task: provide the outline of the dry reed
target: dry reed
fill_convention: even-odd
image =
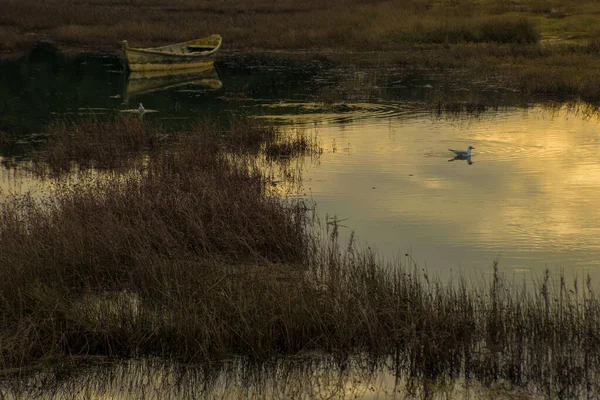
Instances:
[[[395,370],[429,381],[444,381],[462,376],[484,382],[504,380],[554,396],[571,397],[583,391],[598,393],[600,302],[590,283],[552,286],[547,275],[532,290],[511,286],[496,271],[487,288],[469,288],[463,281],[449,286],[432,280],[409,263],[386,265],[368,250],[359,252],[352,243],[343,251],[337,243],[337,225],[328,224],[327,237],[320,238],[309,228],[305,204],[275,197],[249,153],[228,151],[236,134],[267,142],[281,134],[271,128],[244,134],[240,121],[222,143],[209,122],[148,153],[144,163],[137,164],[125,174],[95,176],[58,186],[55,196],[37,199],[32,196],[8,199],[0,206],[0,368],[7,370],[74,356],[143,357],[154,355],[168,359],[207,361],[238,355],[260,360],[316,350],[335,355],[340,360],[357,353],[375,360],[392,359]],[[143,123],[128,120],[112,122],[118,131],[148,129]],[[86,125],[64,125],[70,139]],[[49,140],[48,155],[65,142]],[[63,131],[53,128],[54,134],[63,135]]]

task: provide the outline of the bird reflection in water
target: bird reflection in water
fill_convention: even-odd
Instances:
[[[460,150],[449,149],[449,151],[453,152],[455,155],[455,157],[447,161],[449,161],[449,162],[457,160],[466,160],[469,165],[473,163],[471,159],[471,151],[475,149],[475,148],[471,146],[470,145],[466,151]]]
[[[471,156],[462,156],[458,155],[453,158],[448,160],[450,162],[458,160],[466,160],[469,165],[473,164],[472,159],[471,161]]]

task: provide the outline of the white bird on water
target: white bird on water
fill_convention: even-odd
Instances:
[[[145,109],[142,103],[139,104],[138,112],[140,115],[144,113],[145,113],[146,110]]]
[[[461,150],[457,150],[449,149],[451,151],[456,154],[456,156],[463,158],[470,158],[471,156],[471,150],[475,149],[475,148],[471,146],[470,145],[466,151]]]

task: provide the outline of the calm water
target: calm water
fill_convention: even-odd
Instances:
[[[318,136],[325,151],[318,160],[305,160],[303,195],[315,201],[319,217],[333,216],[342,221],[342,240],[355,230],[359,243],[377,249],[386,259],[399,258],[446,278],[460,271],[472,279],[484,279],[496,259],[507,276],[517,279],[540,275],[547,267],[554,275],[564,271],[569,277],[589,274],[599,282],[600,234],[600,123],[589,114],[564,107],[548,108],[509,91],[481,82],[466,85],[462,76],[439,76],[407,70],[362,70],[343,68],[326,61],[286,61],[265,57],[227,56],[216,62],[215,67],[178,75],[127,76],[116,57],[95,55],[69,57],[43,45],[23,60],[0,62],[0,130],[20,134],[20,145],[2,149],[4,169],[0,170],[0,186],[6,193],[38,190],[39,183],[17,174],[10,166],[25,159],[37,145],[36,135],[47,122],[60,116],[104,115],[135,110],[141,101],[149,111],[144,117],[168,126],[177,126],[210,116],[226,120],[235,115],[249,115],[281,125],[285,129],[301,129]],[[437,105],[470,104],[480,107],[479,113],[436,112]],[[470,144],[475,148],[471,161],[453,160],[448,148],[466,149]]]
[[[450,270],[466,272],[466,276],[478,276],[477,271],[487,271],[496,258],[508,276],[540,274],[547,268],[554,272],[599,277],[597,263],[600,258],[600,210],[598,203],[600,192],[600,127],[597,120],[585,119],[564,110],[553,112],[538,106],[491,113],[469,119],[434,119],[425,115],[365,116],[349,123],[341,123],[324,115],[316,122],[290,115],[289,124],[317,132],[327,150],[318,163],[307,168],[304,175],[305,193],[314,199],[321,214],[336,215],[349,230],[355,230],[359,242],[365,241],[389,258],[397,256],[411,260],[442,276],[448,276]],[[454,160],[449,148],[466,149],[470,144],[475,148],[470,164],[465,160]]]

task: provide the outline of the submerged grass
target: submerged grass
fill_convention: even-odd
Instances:
[[[600,362],[600,302],[589,281],[570,285],[563,281],[555,288],[547,275],[532,289],[511,286],[495,270],[487,287],[469,288],[464,281],[449,285],[434,281],[409,263],[385,264],[368,250],[359,250],[351,243],[345,251],[337,244],[337,224],[327,224],[326,235],[320,238],[310,226],[305,203],[276,197],[255,162],[256,156],[268,152],[269,144],[286,140],[278,129],[253,127],[246,133],[240,121],[227,134],[214,132],[214,125],[205,123],[146,153],[145,161],[134,165],[125,173],[59,183],[53,197],[35,198],[31,195],[8,198],[0,206],[0,366],[6,372],[76,356],[141,357],[152,356],[198,363],[237,355],[263,360],[315,350],[334,355],[339,361],[358,353],[374,361],[391,359],[396,371],[415,378],[442,382],[461,377],[489,383],[500,379],[553,396],[572,398],[584,392],[598,393]],[[46,161],[52,165],[54,150],[74,157],[89,152],[82,144],[51,138],[64,135],[72,140],[87,140],[76,132],[86,127],[85,123],[50,129]],[[149,131],[136,137],[154,137],[154,129],[135,119],[110,122],[115,130]],[[235,139],[262,143],[258,152],[245,152],[233,145]],[[123,139],[107,135],[107,141]]]
[[[121,118],[117,120],[80,119],[76,121],[58,120],[50,124],[46,129],[47,146],[45,150],[34,156],[34,160],[44,163],[38,171],[45,171],[45,167],[49,165],[54,173],[68,172],[76,165],[97,168],[130,168],[132,162],[142,150],[151,151],[158,145],[169,138],[169,134],[156,127],[151,127],[147,124],[141,123],[134,118]]]
[[[440,117],[446,115],[452,115],[456,116],[463,115],[478,115],[483,113],[487,111],[490,107],[484,104],[475,102],[463,102],[459,101],[449,102],[438,101],[438,102],[431,105],[431,110],[436,116]]]

